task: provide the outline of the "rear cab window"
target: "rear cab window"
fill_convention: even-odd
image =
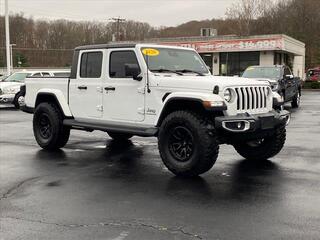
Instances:
[[[80,67],[80,78],[99,78],[101,77],[102,67],[103,53],[100,51],[96,51],[92,52],[83,52],[81,56]]]

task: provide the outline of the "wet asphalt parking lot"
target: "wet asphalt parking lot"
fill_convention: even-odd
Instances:
[[[292,110],[288,105],[287,110],[292,111],[292,121],[287,130],[287,142],[282,152],[270,161],[256,163],[245,160],[235,152],[231,146],[221,145],[219,159],[214,167],[207,173],[198,178],[182,179],[175,177],[164,167],[159,156],[156,138],[141,138],[135,137],[130,141],[120,145],[110,139],[105,133],[96,131],[92,133],[73,131],[69,143],[61,151],[50,153],[40,149],[33,138],[32,127],[32,115],[5,108],[0,109],[0,240],[19,239],[101,239],[105,240],[182,239],[319,239],[320,233],[320,92],[304,92],[300,110]]]

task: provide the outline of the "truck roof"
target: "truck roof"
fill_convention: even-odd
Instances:
[[[164,45],[152,43],[125,43],[122,42],[118,43],[112,43],[102,44],[88,45],[80,46],[75,48],[75,51],[83,50],[98,49],[125,48],[134,48],[138,45],[144,47],[162,47],[178,49],[190,50],[195,51],[193,50],[195,49],[191,48],[176,46]]]
[[[136,43],[106,43],[108,44],[103,44],[87,45],[76,47],[75,50],[79,50],[96,49],[100,49],[117,48],[133,48],[138,44]]]

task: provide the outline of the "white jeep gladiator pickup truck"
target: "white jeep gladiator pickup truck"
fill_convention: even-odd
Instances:
[[[75,49],[70,78],[49,77],[40,79],[32,77],[27,79],[21,90],[25,96],[25,103],[22,110],[33,114],[33,128],[35,139],[42,148],[52,150],[63,147],[68,141],[71,129],[90,131],[97,130],[105,131],[121,145],[121,140],[126,140],[134,136],[157,137],[160,155],[166,167],[176,175],[193,176],[205,173],[213,166],[218,156],[219,144],[231,144],[243,158],[259,161],[270,158],[278,154],[283,147],[286,137],[286,125],[289,115],[287,111],[272,109],[273,94],[268,83],[245,78],[219,77],[212,76],[204,62],[194,49],[146,44],[109,44],[82,46]]]

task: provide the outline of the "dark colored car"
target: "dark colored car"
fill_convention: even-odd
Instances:
[[[286,102],[291,102],[292,108],[298,108],[300,104],[301,100],[301,94],[302,82],[299,77],[294,77],[291,70],[288,66],[282,65],[276,65],[272,66],[252,66],[247,68],[241,77],[249,78],[253,78],[257,80],[265,81],[269,82],[273,91],[278,93],[282,97],[282,102],[275,103],[274,106],[276,108],[280,106]]]

